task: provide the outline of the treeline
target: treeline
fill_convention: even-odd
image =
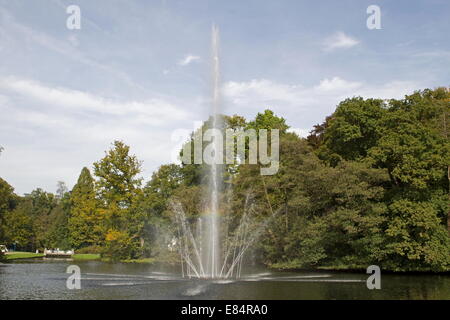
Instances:
[[[104,158],[93,164],[94,178],[88,168],[83,168],[76,184],[69,193],[63,182],[58,182],[58,190],[56,195],[37,189],[22,197],[15,195],[11,186],[5,180],[0,180],[1,226],[0,242],[20,250],[32,251],[46,248],[75,249],[79,252],[100,253],[113,260],[132,258],[146,255],[144,243],[145,227],[148,219],[138,205],[142,202],[143,191],[141,187],[142,179],[137,177],[141,171],[141,162],[134,156],[129,154],[129,147],[120,141],[115,141],[111,150],[107,151]]]
[[[261,176],[259,165],[228,165],[224,167],[224,182],[222,211],[231,212],[229,226],[237,224],[249,199],[258,219],[275,216],[253,248],[253,257],[259,262],[276,268],[356,268],[376,264],[385,269],[400,271],[450,271],[450,170],[450,143],[449,136],[450,91],[448,87],[416,92],[400,100],[365,99],[357,97],[342,101],[333,113],[305,139],[290,132],[285,120],[267,110],[249,121],[239,116],[225,117],[225,126],[236,131],[251,129],[280,129],[280,168],[275,176]],[[0,180],[0,243],[15,244],[22,250],[33,250],[48,247],[72,248],[87,252],[99,252],[112,259],[154,257],[161,259],[172,257],[168,245],[176,234],[169,202],[179,201],[190,219],[195,218],[204,211],[205,180],[204,165],[162,165],[145,185],[140,178],[141,163],[123,142],[116,141],[104,157],[93,165],[93,169],[83,168],[77,183],[69,193],[61,184],[56,196],[39,189],[19,198],[4,180]]]

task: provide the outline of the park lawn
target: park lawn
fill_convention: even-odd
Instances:
[[[24,252],[19,252],[15,251],[17,252],[10,252],[6,253],[5,258],[6,256],[6,260],[24,259],[31,258],[37,258],[42,257],[45,255],[40,253]]]
[[[75,254],[71,257],[75,260],[99,260],[101,259],[100,254]]]
[[[8,260],[23,259],[44,257],[44,254],[40,253],[36,254],[37,253],[27,252],[8,252],[5,256],[7,261]],[[99,260],[100,258],[100,254],[75,254],[71,257],[75,260]]]

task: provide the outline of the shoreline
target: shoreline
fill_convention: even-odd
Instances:
[[[330,272],[355,273],[367,273],[367,267],[363,266],[353,267],[349,267],[323,266],[315,268],[280,268],[267,266],[267,268],[271,270],[275,270],[281,272],[319,272],[323,273]],[[423,270],[397,270],[383,269],[380,265],[381,272],[386,274],[405,275],[450,275],[450,270],[441,271]]]
[[[281,272],[313,272],[322,273],[331,272],[354,273],[366,273],[366,266],[320,266],[313,268],[287,268],[272,266],[264,266],[269,270]],[[76,254],[69,259],[76,261],[99,261],[107,263],[145,264],[152,265],[161,264],[174,265],[166,261],[162,261],[156,258],[124,259],[126,260],[112,261],[108,258],[103,258],[98,254]],[[396,270],[384,269],[380,266],[382,273],[390,274],[403,275],[450,275],[450,270],[443,271],[421,270]],[[45,258],[44,254],[27,252],[16,252],[5,254],[6,258],[2,262],[3,264],[17,260]]]

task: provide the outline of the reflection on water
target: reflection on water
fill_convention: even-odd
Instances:
[[[213,280],[183,279],[176,270],[164,270],[143,264],[107,263],[97,261],[77,262],[82,271],[81,290],[67,290],[66,281],[69,275],[65,273],[67,267],[75,262],[63,260],[30,260],[7,264],[0,264],[0,299],[450,299],[450,275],[402,275],[382,274],[382,290],[368,290],[366,286],[367,275],[362,273],[314,272],[288,272],[248,271],[240,280]]]

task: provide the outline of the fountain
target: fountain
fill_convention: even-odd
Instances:
[[[172,200],[171,205],[174,215],[174,222],[177,227],[177,245],[181,258],[182,272],[183,276],[209,279],[240,278],[244,254],[250,246],[258,237],[271,219],[264,219],[259,222],[256,218],[251,191],[247,195],[241,217],[235,228],[231,228],[229,224],[231,217],[220,203],[225,203],[229,198],[223,196],[223,173],[224,169],[223,160],[223,137],[224,123],[220,113],[219,33],[218,28],[213,25],[212,32],[212,110],[208,138],[202,138],[211,142],[204,150],[208,150],[205,161],[208,165],[207,177],[208,184],[204,214],[194,220],[187,218],[181,204]]]
[[[228,233],[224,213],[220,213],[219,198],[223,184],[223,164],[222,141],[217,137],[222,136],[223,121],[220,115],[220,85],[219,52],[219,29],[213,25],[212,30],[212,102],[211,129],[217,133],[212,139],[210,146],[211,161],[208,167],[208,191],[206,196],[207,202],[205,213],[194,221],[188,221],[180,203],[172,201],[172,207],[175,223],[178,227],[178,248],[181,256],[183,276],[202,278],[220,278],[239,277],[241,271],[244,254],[246,250],[252,242],[248,237],[249,219],[252,211],[249,202],[250,197],[247,197],[246,206],[240,222],[233,234],[222,234],[225,229]]]
[[[224,216],[220,216],[218,212],[210,212],[196,219],[195,223],[189,222],[183,209],[180,203],[172,201],[171,204],[175,219],[175,223],[178,227],[178,247],[182,263],[182,272],[183,276],[208,279],[217,279],[240,278],[241,274],[244,255],[248,248],[254,243],[271,219],[266,219],[262,222],[258,223],[252,218],[255,212],[252,203],[250,194],[248,194],[245,203],[245,208],[238,224],[234,231],[226,234],[219,232],[223,229],[229,229],[225,222]]]

